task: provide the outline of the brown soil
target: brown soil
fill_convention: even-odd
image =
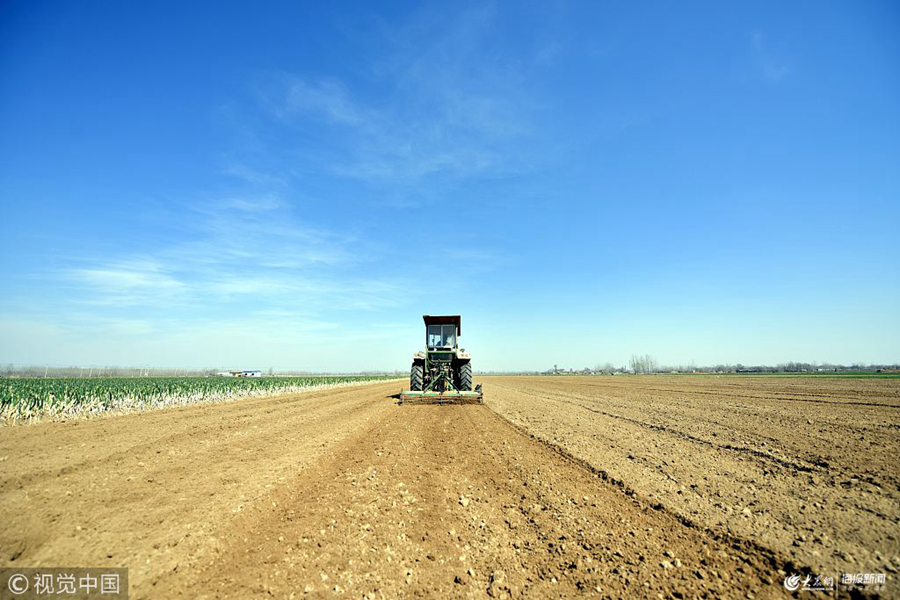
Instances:
[[[698,517],[698,525],[685,524],[673,502],[671,510],[651,508],[657,502],[670,506],[663,486],[651,496],[641,491],[644,479],[623,480],[633,495],[594,469],[515,428],[491,409],[508,415],[606,473],[615,471],[588,448],[639,442],[625,431],[614,441],[612,429],[626,427],[586,394],[570,397],[578,383],[500,378],[487,380],[488,406],[397,406],[393,397],[400,384],[390,383],[66,423],[48,423],[0,429],[0,555],[4,566],[128,566],[132,597],[298,597],[346,593],[348,597],[449,596],[749,597],[783,596],[782,546],[773,553],[726,535]],[[896,490],[896,468],[886,462],[880,489]],[[662,470],[680,462],[678,454],[658,449]],[[734,418],[717,435],[748,435]],[[727,472],[697,468],[696,481],[728,476]],[[673,436],[672,448],[693,448],[682,436]],[[628,473],[657,472],[650,462]],[[897,504],[882,509],[896,521]]]
[[[540,438],[560,446],[624,484],[641,496],[706,527],[762,544],[819,573],[885,573],[896,578],[900,557],[900,380],[772,377],[647,376],[643,377],[502,377],[486,379],[487,403],[506,418]]]

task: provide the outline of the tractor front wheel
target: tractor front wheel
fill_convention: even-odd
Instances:
[[[459,369],[459,385],[458,387],[460,391],[472,391],[472,367],[470,362],[464,362]]]
[[[410,381],[410,391],[421,391],[423,386],[423,373],[424,369],[422,364],[417,363],[413,363],[411,370]]]

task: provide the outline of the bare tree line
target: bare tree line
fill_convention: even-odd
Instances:
[[[229,370],[221,368],[172,368],[150,367],[92,366],[26,365],[7,364],[0,367],[0,376],[9,378],[13,377],[20,378],[88,378],[111,377],[202,377],[213,376],[220,372]],[[308,376],[325,375],[340,376],[363,375],[367,376],[378,375],[398,375],[402,372],[378,371],[328,373],[300,370],[276,370],[270,367],[267,371],[267,376]]]
[[[632,355],[628,366],[617,367],[609,362],[581,369],[561,368],[557,365],[542,373],[547,374],[603,374],[607,375],[631,373],[638,374],[667,373],[803,373],[868,371],[866,372],[895,371],[900,370],[900,364],[874,364],[854,363],[849,365],[829,363],[790,362],[771,365],[720,364],[707,366],[685,365],[671,366],[661,365],[650,353],[641,355]]]
[[[579,369],[554,367],[545,371],[527,370],[505,371],[483,370],[477,372],[481,375],[502,374],[560,375],[569,374],[611,375],[631,373],[640,374],[667,373],[796,373],[877,371],[900,371],[900,364],[872,364],[856,363],[849,365],[828,363],[788,362],[773,366],[765,365],[721,364],[706,366],[687,365],[671,366],[660,365],[653,355],[632,355],[628,366],[616,366],[609,362]],[[197,377],[212,376],[224,369],[218,368],[196,369],[174,368],[99,366],[18,365],[7,364],[0,367],[0,377],[21,377],[36,378],[45,377],[68,378],[129,377]],[[387,375],[401,377],[406,375],[406,370],[327,373],[302,370],[276,370],[270,367],[267,371],[267,376],[361,375]]]
[[[83,378],[102,377],[163,377],[186,376],[204,376],[216,373],[216,369],[157,368],[145,367],[129,367],[98,365],[84,366],[34,365],[21,365],[7,364],[2,369],[2,376],[7,377],[33,377]]]
[[[632,355],[630,362],[631,371],[636,374],[645,374],[658,372],[659,370],[658,364],[655,358],[648,354],[642,355],[644,356]]]

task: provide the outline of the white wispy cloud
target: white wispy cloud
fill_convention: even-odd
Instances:
[[[163,295],[171,299],[182,296],[185,292],[187,286],[167,272],[164,266],[157,261],[144,258],[138,258],[134,260],[118,260],[107,262],[101,262],[93,266],[72,269],[69,274],[71,280],[85,289],[89,289],[93,292],[88,300],[93,304],[116,305],[133,305],[151,302]]]
[[[517,59],[505,58],[487,50],[491,45],[493,27],[498,17],[490,6],[446,15],[424,11],[405,24],[384,29],[369,41],[380,56],[360,82],[367,82],[364,88],[336,78],[311,77],[298,73],[276,72],[262,78],[258,87],[260,105],[272,119],[303,132],[305,140],[315,130],[321,140],[319,151],[301,155],[310,163],[304,166],[343,177],[372,182],[413,184],[435,175],[453,178],[516,173],[527,165],[529,159],[523,156],[522,139],[530,134],[531,106],[524,79],[524,67]]]
[[[765,80],[774,83],[778,83],[792,73],[792,71],[785,59],[779,56],[780,53],[772,48],[772,44],[768,42],[764,33],[759,31],[753,33],[751,40],[753,56],[757,68]]]
[[[289,172],[283,175],[278,175],[259,169],[254,169],[239,161],[232,159],[226,159],[226,164],[222,171],[226,174],[235,177],[247,183],[254,185],[260,185],[268,187],[283,188],[288,185],[289,176],[293,174]]]
[[[326,80],[314,82],[310,82],[295,78],[288,78],[288,85],[281,111],[281,117],[288,117],[298,113],[314,112],[323,114],[335,122],[348,125],[356,125],[372,119],[373,115],[362,109],[355,102],[351,101],[343,84],[337,80]]]
[[[193,237],[160,252],[160,256],[168,262],[212,268],[219,266],[238,268],[298,268],[319,265],[345,265],[359,260],[360,243],[354,236],[314,226],[296,217],[290,204],[274,197],[256,198],[232,198],[193,206]]]
[[[352,236],[306,225],[294,216],[289,205],[276,198],[230,198],[197,206],[186,223],[191,232],[184,241],[136,256],[84,260],[67,271],[67,280],[73,285],[72,298],[82,304],[194,310],[201,306],[213,311],[234,302],[254,301],[254,309],[279,311],[302,305],[309,315],[328,310],[367,309],[396,305],[406,282],[389,279],[373,279],[360,268],[370,259],[366,242]]]
[[[219,210],[226,210],[230,209],[247,212],[263,212],[272,211],[277,209],[283,207],[283,203],[276,198],[269,197],[259,199],[233,198],[223,201],[215,207]]]

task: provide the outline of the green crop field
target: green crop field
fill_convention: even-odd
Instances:
[[[381,376],[311,376],[303,377],[230,378],[226,377],[156,377],[134,378],[20,378],[0,379],[0,420],[7,423],[43,417],[65,417],[112,411],[142,410],[205,401],[218,401],[247,396],[264,396],[301,391],[317,387],[354,384],[386,378]]]

